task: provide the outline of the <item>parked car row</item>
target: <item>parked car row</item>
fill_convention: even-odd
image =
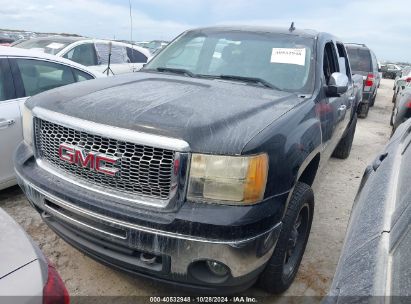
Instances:
[[[390,123],[393,129],[393,133],[397,129],[399,125],[406,121],[407,119],[411,118],[411,75],[407,75],[404,79],[398,79],[396,86],[397,86],[396,91],[393,96],[393,107],[391,119]]]
[[[360,44],[348,43],[350,44],[345,44],[346,46],[350,61],[351,66],[353,73],[357,74],[362,75],[363,79],[363,97],[358,109],[358,116],[362,118],[368,117],[369,108],[374,106],[375,101],[377,94],[378,87],[379,87],[381,78],[380,77],[377,58],[372,50],[368,48],[365,44]]]

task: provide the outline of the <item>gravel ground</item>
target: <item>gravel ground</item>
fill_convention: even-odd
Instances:
[[[370,111],[369,116],[365,119],[359,119],[352,150],[350,157],[346,160],[331,159],[316,179],[314,187],[316,203],[314,220],[308,245],[296,280],[285,295],[296,296],[324,296],[329,288],[339,257],[352,204],[364,170],[388,141],[391,129],[389,123],[392,105],[391,101],[393,80],[382,80],[375,105]],[[0,207],[6,210],[31,236],[39,245],[43,251],[56,266],[64,281],[71,295],[92,296],[102,295],[119,296],[158,295],[169,295],[176,292],[171,289],[146,280],[133,277],[105,266],[87,257],[67,244],[57,236],[42,222],[40,217],[30,206],[18,187],[13,187],[0,192]],[[253,296],[265,296],[258,288],[253,288],[243,294]],[[272,302],[281,301],[281,298],[271,298]]]

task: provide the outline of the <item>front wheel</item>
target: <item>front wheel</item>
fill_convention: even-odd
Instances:
[[[259,280],[259,284],[261,288],[270,293],[281,293],[288,289],[294,280],[303,256],[310,233],[314,210],[314,196],[311,187],[305,183],[297,182],[285,215],[283,219],[283,223],[281,233],[272,256],[263,272],[260,276]]]

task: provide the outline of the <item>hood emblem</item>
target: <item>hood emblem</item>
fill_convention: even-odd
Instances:
[[[58,152],[60,159],[71,164],[76,165],[83,168],[87,168],[93,171],[112,176],[115,176],[119,171],[119,169],[114,167],[114,165],[118,164],[119,158],[92,151],[87,153],[83,148],[69,144],[65,143],[60,143]]]

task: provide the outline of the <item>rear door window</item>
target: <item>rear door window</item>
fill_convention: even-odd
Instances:
[[[8,62],[8,59],[4,58],[0,58],[0,102],[6,100],[14,98],[14,87]]]
[[[111,64],[120,64],[129,63],[131,62],[128,56],[127,51],[125,46],[114,44],[112,44],[111,49],[111,58],[110,60]],[[106,65],[108,64],[108,60],[110,48],[108,41],[107,43],[96,43],[95,45],[99,62],[99,64]]]
[[[31,96],[42,92],[48,90],[76,82],[70,67],[56,63],[39,60],[29,59],[16,59],[16,61],[22,80],[26,96]]]
[[[347,50],[352,70],[355,72],[372,72],[372,63],[370,52],[368,49],[360,48],[347,48]]]

